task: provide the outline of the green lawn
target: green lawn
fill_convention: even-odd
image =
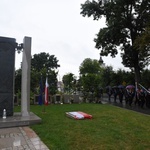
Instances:
[[[45,107],[47,113],[42,113],[42,111],[44,106],[31,106],[31,111],[37,115],[42,118],[42,122],[43,123],[31,126],[31,127],[39,136],[44,143],[52,150],[150,150],[150,116],[124,109],[110,105],[104,104],[65,104],[63,105],[50,105]],[[68,111],[82,111],[91,114],[94,118],[90,120],[76,120],[66,117],[64,113]]]

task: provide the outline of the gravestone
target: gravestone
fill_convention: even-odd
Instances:
[[[73,95],[73,102],[76,103],[80,103],[79,96],[80,95]]]
[[[63,96],[63,100],[64,104],[70,104],[71,102],[71,96],[66,94],[64,95]]]
[[[0,117],[2,117],[3,113],[3,109],[6,109],[7,113],[7,116],[13,116],[13,112],[14,94],[14,82],[15,64],[15,56],[16,40],[14,38],[0,37]]]
[[[55,96],[54,94],[54,99],[55,103],[54,101],[55,104],[60,104],[62,100],[62,99],[60,94],[56,94]]]
[[[34,104],[39,104],[39,95],[34,95]]]
[[[48,104],[52,104],[52,97],[53,96],[49,95],[49,99]]]
[[[36,105],[39,104],[39,95],[35,95],[34,98],[34,102],[32,103]],[[51,104],[52,102],[52,97],[53,96],[49,95],[48,102],[48,104]],[[43,94],[42,99],[42,106],[44,104],[44,100],[45,98]]]

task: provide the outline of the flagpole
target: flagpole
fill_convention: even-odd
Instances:
[[[45,93],[44,91],[44,95],[43,100],[44,98],[43,103],[43,108],[42,112],[45,113],[46,112],[45,109]]]
[[[140,84],[139,84],[141,88],[143,88],[146,92],[150,94],[150,90],[149,92],[145,87]]]
[[[45,109],[45,104],[44,104],[42,112],[45,113],[46,112]]]

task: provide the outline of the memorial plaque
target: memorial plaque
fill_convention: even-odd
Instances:
[[[49,99],[48,104],[50,104],[52,103],[52,97],[53,96],[49,95],[49,97],[48,101]]]
[[[34,98],[34,104],[39,104],[39,95],[35,95]]]
[[[76,103],[80,103],[79,96],[80,95],[73,95],[73,102]]]
[[[71,100],[71,96],[69,95],[64,94],[66,95],[63,96],[64,100],[65,105],[66,104],[70,104]]]
[[[34,98],[34,104],[39,104],[39,95],[35,95]],[[49,95],[48,102],[48,104],[51,104],[52,102],[52,96]],[[45,96],[44,94],[42,97],[42,104],[40,105],[43,105],[44,104]]]
[[[14,95],[14,82],[15,64],[15,54],[16,40],[13,38],[0,37],[0,114],[1,118],[3,114],[3,109],[6,109],[7,115],[7,116],[11,116],[13,115],[13,111]]]
[[[61,95],[57,94],[55,95],[54,96],[55,104],[60,104],[62,100],[61,97]]]

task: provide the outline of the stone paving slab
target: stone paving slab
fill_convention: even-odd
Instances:
[[[42,120],[38,116],[31,112],[30,111],[30,115],[28,116],[22,116],[20,112],[15,112],[13,116],[8,116],[6,119],[0,118],[0,128],[9,128],[13,127],[28,126],[34,124],[41,123]]]
[[[49,150],[49,148],[44,144],[33,130],[27,126],[23,127],[19,127],[9,128],[4,128],[0,129],[0,150]]]

